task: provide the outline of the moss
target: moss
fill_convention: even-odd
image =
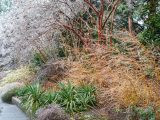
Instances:
[[[17,89],[18,88],[15,88],[9,91],[3,95],[2,96],[2,101],[7,103],[11,103],[12,101],[12,97],[16,95]]]

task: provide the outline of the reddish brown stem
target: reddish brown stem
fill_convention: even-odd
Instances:
[[[85,4],[86,2],[88,6],[95,12],[98,17],[99,15],[99,13],[97,9],[96,10],[96,6],[95,8],[92,3],[88,0],[84,0]]]
[[[104,30],[105,25],[110,17],[112,13],[117,7],[115,6],[119,6],[118,5],[121,0],[117,0],[113,6],[110,12],[105,20],[103,26],[102,27]]]

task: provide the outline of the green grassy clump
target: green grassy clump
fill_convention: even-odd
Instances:
[[[89,85],[85,85],[80,87],[76,87],[74,86],[69,82],[66,84],[60,83],[59,86],[59,91],[55,92],[49,92],[42,90],[41,86],[38,84],[26,86],[26,87],[19,89],[17,94],[22,100],[22,104],[25,108],[33,113],[35,113],[38,108],[54,103],[58,104],[65,109],[65,111],[71,114],[75,112],[79,112],[87,110],[93,106],[95,105],[96,101],[95,93],[95,89],[93,86]]]
[[[21,97],[23,107],[29,112],[31,113],[35,113],[37,109],[41,107],[42,105],[43,107],[44,101],[43,102],[43,97],[45,93],[44,90],[43,92],[39,84],[34,84],[36,85],[28,85],[18,90],[17,93],[18,96]]]
[[[89,108],[95,105],[96,101],[95,94],[95,89],[94,87],[90,85],[86,85],[78,87],[77,88],[73,86],[69,81],[67,85],[66,85],[62,83],[59,84],[60,88],[60,90],[56,93],[58,94],[57,103],[61,105],[61,106],[65,108],[66,112],[72,113],[74,112],[78,112],[85,111]]]

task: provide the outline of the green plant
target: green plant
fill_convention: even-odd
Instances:
[[[2,96],[2,101],[7,103],[11,103],[12,101],[12,97],[15,96],[16,96],[17,89],[15,89],[17,88],[13,89],[9,91],[3,95]]]
[[[160,10],[158,9],[159,7],[159,0],[156,0],[152,1],[146,1],[146,3],[142,5],[143,10],[141,14],[142,19],[143,17],[144,23],[144,29],[139,35],[140,41],[145,45],[147,45],[153,47],[157,46],[160,47],[160,22],[159,24],[160,18]]]
[[[82,86],[77,88],[70,84],[72,83],[68,82],[67,85],[66,85],[62,83],[59,84],[60,88],[60,90],[58,92],[58,102],[61,106],[65,108],[66,111],[70,113],[84,111],[88,109],[90,107],[94,105],[95,105],[96,100],[95,97],[95,88],[93,86],[87,85]]]
[[[45,60],[43,59],[45,59],[41,53],[36,52],[36,53],[33,54],[33,58],[31,60],[31,64],[32,62],[33,66],[40,66],[44,64],[45,62]]]
[[[145,73],[146,77],[151,78],[153,78],[155,76],[154,71],[155,70],[151,67],[147,67],[145,70]]]
[[[44,94],[44,104],[46,105],[54,103],[52,102],[56,103],[58,98],[58,94],[57,93],[47,92]]]
[[[68,52],[67,54],[66,51],[64,47],[59,47],[58,50],[58,57],[67,57],[68,55],[67,56]]]
[[[20,97],[24,96],[25,95],[29,92],[29,87],[28,89],[29,85],[27,85],[23,87],[18,89],[16,93],[17,96]]]
[[[90,85],[84,85],[78,88],[78,95],[79,99],[81,102],[80,110],[83,110],[81,111],[86,110],[87,110],[87,108],[95,105],[96,101],[95,94],[94,94],[96,90],[95,87],[94,87]]]
[[[72,86],[70,82],[66,85],[62,83],[59,84],[60,90],[59,92],[58,90],[58,95],[59,95],[58,99],[58,103],[63,107],[65,107],[65,109],[67,112],[71,112],[71,113],[79,111],[77,109],[78,105],[77,107],[77,102],[79,101],[77,97],[77,91],[74,86]]]
[[[22,104],[24,107],[26,109],[32,113],[35,113],[38,108],[44,105],[44,96],[45,92],[43,91],[42,90],[39,84],[34,84],[36,85],[31,85],[27,86],[22,89],[19,90],[17,94],[19,97],[22,97]]]
[[[77,87],[73,86],[69,81],[66,85],[62,83],[59,83],[60,90],[56,92],[52,93],[53,92],[46,92],[42,90],[39,84],[25,86],[25,87],[18,90],[17,94],[22,100],[22,104],[25,108],[33,113],[35,113],[37,109],[43,106],[54,103],[58,104],[65,108],[65,111],[72,114],[74,112],[79,112],[84,111],[91,107],[95,105],[96,102],[95,93],[96,88],[90,85],[84,85],[80,87]]]
[[[113,38],[113,41],[114,47],[118,52],[123,54],[127,54],[128,52],[127,48],[129,43],[125,42],[121,42],[120,40]]]
[[[148,46],[155,47],[156,46],[160,46],[160,36],[159,38],[160,35],[158,33],[154,33],[152,32],[148,29],[147,29],[142,32],[138,34],[138,38],[139,38],[141,43]]]
[[[133,120],[137,119],[135,120],[156,120],[156,115],[154,111],[153,107],[149,106],[147,108],[133,107],[131,107],[131,113],[132,111],[131,119]]]

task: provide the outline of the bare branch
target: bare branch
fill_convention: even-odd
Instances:
[[[96,10],[96,6],[95,8],[91,2],[88,1],[90,0],[84,0],[85,4],[86,2],[88,6],[95,12],[98,17],[99,15],[99,13],[97,9]]]
[[[117,0],[113,6],[112,9],[104,22],[103,26],[101,27],[104,28],[105,26],[105,25],[113,12],[117,7],[117,6],[121,0]]]

